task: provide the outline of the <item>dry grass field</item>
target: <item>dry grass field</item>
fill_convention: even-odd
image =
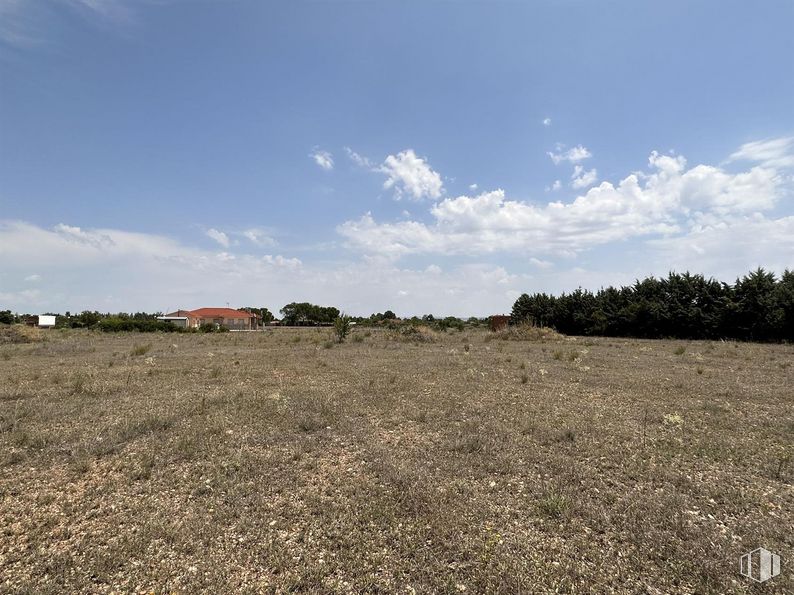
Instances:
[[[164,592],[601,593],[794,593],[794,345],[546,337],[528,341],[494,339],[484,330],[408,337],[358,328],[342,346],[328,342],[328,330],[279,330],[211,335],[103,334],[78,331],[47,331],[39,343],[0,343],[0,591],[12,593]],[[738,574],[739,555],[762,545],[782,555],[782,574],[760,587]]]

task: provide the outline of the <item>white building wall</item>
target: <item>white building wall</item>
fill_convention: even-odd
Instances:
[[[38,327],[55,327],[56,316],[52,315],[38,315]]]

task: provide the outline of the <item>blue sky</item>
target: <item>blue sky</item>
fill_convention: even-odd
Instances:
[[[639,277],[686,269],[729,280],[759,265],[779,272],[794,265],[794,2],[294,2],[155,0],[0,0],[0,307],[27,312],[78,310],[159,310],[221,305],[263,305],[275,310],[293,299],[336,305],[356,315],[391,309],[400,314],[484,315],[508,311],[519,293],[629,283]]]

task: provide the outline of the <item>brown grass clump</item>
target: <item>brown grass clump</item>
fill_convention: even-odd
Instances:
[[[4,343],[19,344],[41,342],[44,338],[41,331],[34,327],[30,327],[23,325],[9,325],[11,326],[0,325],[0,343]]]
[[[427,343],[434,343],[438,341],[439,337],[439,333],[426,326],[422,325],[415,326],[409,325],[393,331],[388,334],[389,338],[404,342]]]
[[[533,325],[525,323],[505,328],[489,333],[486,337],[486,341],[493,340],[528,341],[560,341],[564,339],[563,335],[548,327],[537,327]]]

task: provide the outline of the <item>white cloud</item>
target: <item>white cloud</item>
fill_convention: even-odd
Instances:
[[[109,229],[90,230],[67,225],[60,225],[47,229],[20,221],[0,222],[0,276],[4,279],[21,279],[33,269],[42,276],[35,291],[3,281],[3,300],[7,307],[22,311],[99,309],[105,311],[128,310],[164,310],[169,307],[198,307],[202,305],[221,305],[229,301],[241,306],[270,295],[275,285],[289,286],[289,277],[300,273],[304,266],[299,259],[281,255],[263,255],[218,253],[187,246],[171,238],[150,234]]]
[[[566,151],[562,151],[560,147],[557,153],[551,152],[547,152],[547,154],[555,164],[559,164],[564,161],[567,161],[571,163],[578,163],[593,156],[592,153],[585,147],[581,145],[578,145]]]
[[[792,191],[789,173],[767,165],[782,154],[755,151],[756,161],[736,172],[709,165],[689,166],[683,156],[651,153],[647,169],[589,188],[572,200],[535,203],[508,198],[503,190],[447,198],[429,206],[423,219],[379,222],[370,214],[341,224],[337,229],[349,246],[361,252],[354,261],[307,264],[288,254],[255,255],[240,252],[266,241],[270,238],[265,229],[220,232],[230,244],[214,250],[185,245],[172,237],[111,229],[91,229],[65,224],[46,229],[26,222],[0,222],[0,304],[21,312],[100,310],[167,310],[218,305],[264,305],[274,311],[292,300],[331,304],[355,315],[391,309],[398,314],[479,315],[508,312],[515,298],[524,291],[560,292],[580,286],[596,290],[601,285],[627,283],[648,274],[665,274],[670,269],[699,271],[728,281],[760,264],[778,272],[790,265],[794,248],[794,215],[779,215],[782,202]],[[583,260],[565,261],[591,248],[632,239],[637,267],[628,262],[632,251],[627,248],[624,259],[600,267],[585,265]],[[461,254],[475,261],[460,266],[457,259],[443,260],[444,256]],[[499,266],[476,261],[491,259],[492,254],[506,255]],[[410,269],[396,259],[403,255],[414,255]],[[24,279],[34,274],[41,276],[34,286]],[[510,263],[520,262],[524,270],[510,270]]]
[[[21,304],[26,305],[34,303],[41,298],[41,291],[34,289],[32,290],[24,290],[16,292],[0,292],[0,302],[2,303],[8,308],[18,312],[30,313],[35,310],[24,307],[15,307],[16,304]]]
[[[348,147],[343,148],[351,161],[358,166],[368,169],[374,169],[371,162],[367,157],[363,156]]]
[[[35,15],[30,14],[30,3],[23,0],[0,0],[0,41],[6,44],[20,48],[36,46],[41,40],[41,36],[35,25]]]
[[[771,219],[756,213],[709,221],[701,220],[693,221],[686,233],[668,238],[651,239],[647,243],[658,273],[663,274],[670,270],[705,272],[729,283],[738,276],[760,267],[779,272],[792,267],[791,256],[794,252],[794,216]]]
[[[206,235],[212,239],[225,248],[229,248],[230,244],[230,240],[226,233],[213,228],[211,228],[206,231]]]
[[[553,263],[549,261],[540,259],[533,257],[528,260],[531,264],[539,268],[544,269],[553,268]]]
[[[277,244],[277,242],[263,231],[259,229],[252,228],[252,229],[245,230],[240,234],[252,243],[258,246],[273,246]]]
[[[347,221],[337,228],[353,248],[372,254],[380,254],[394,258],[409,254],[484,254],[500,252],[535,256],[542,254],[572,255],[592,247],[635,237],[679,234],[690,226],[771,209],[785,192],[784,179],[775,169],[760,166],[733,175],[715,166],[699,165],[688,169],[684,157],[664,155],[653,152],[649,158],[650,173],[632,173],[618,183],[603,182],[570,202],[551,202],[543,206],[507,199],[503,190],[446,199],[433,206],[430,213],[434,220],[432,224],[416,221],[377,223],[369,213],[357,220]]]
[[[386,175],[387,179],[384,183],[384,189],[394,188],[398,199],[405,193],[409,194],[413,199],[418,200],[425,198],[439,198],[444,190],[440,175],[431,168],[425,160],[417,156],[412,149],[407,149],[395,155],[389,155],[377,170]]]
[[[469,185],[469,190],[471,191],[475,191],[478,189],[478,185],[477,183],[473,183]]]
[[[0,273],[3,279],[22,278],[20,271],[39,270],[45,285],[36,290],[4,283],[0,298],[3,307],[22,312],[33,312],[96,309],[103,311],[159,311],[229,304],[233,306],[263,305],[275,312],[285,304],[294,301],[307,301],[336,306],[352,314],[364,314],[391,309],[400,315],[433,313],[437,315],[483,315],[509,311],[515,296],[526,289],[529,278],[492,265],[471,263],[442,270],[437,264],[414,269],[400,267],[379,258],[353,262],[307,266],[298,259],[282,255],[255,256],[244,254],[216,253],[188,246],[162,236],[109,229],[89,230],[73,227],[47,229],[23,222],[0,222]],[[62,228],[79,229],[79,242]]]
[[[749,142],[744,144],[735,152],[729,157],[728,161],[747,161],[758,162],[767,167],[786,168],[794,167],[794,137],[782,137],[780,138]]]
[[[324,170],[329,171],[334,168],[334,164],[333,157],[331,153],[323,150],[315,149],[309,156],[314,160],[316,164]]]
[[[67,4],[70,4],[75,7],[86,11],[90,14],[95,14],[107,19],[114,21],[124,21],[128,20],[133,16],[130,7],[130,3],[119,0],[67,0]]]
[[[548,127],[551,126],[552,122],[551,118],[549,117],[545,117],[542,122],[544,126]]]
[[[41,276],[38,274],[33,274],[26,276],[24,279],[25,282],[36,282],[41,280]]]
[[[585,171],[582,165],[575,165],[573,173],[571,177],[571,186],[575,189],[582,189],[593,185],[598,180],[597,171],[595,168],[588,171]]]
[[[48,42],[47,31],[49,22],[57,16],[46,3],[27,0],[0,0],[0,42],[19,48],[32,48]],[[60,4],[67,6],[90,21],[120,25],[125,25],[134,21],[134,14],[130,3],[119,0],[61,0]]]
[[[545,191],[547,192],[560,190],[562,188],[562,184],[560,180],[555,180],[550,186],[546,186]]]

